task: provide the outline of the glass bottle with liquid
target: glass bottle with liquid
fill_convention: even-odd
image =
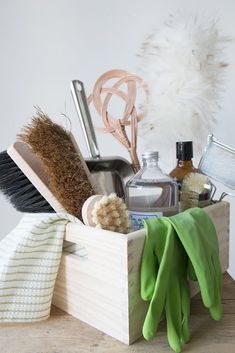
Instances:
[[[180,142],[176,142],[176,152],[177,164],[175,168],[169,173],[170,176],[175,179],[178,183],[179,187],[181,187],[181,184],[185,176],[190,173],[195,173],[200,171],[194,167],[192,157],[193,159],[193,145],[192,141],[178,141]]]
[[[159,155],[158,152],[145,152],[142,156],[143,166],[136,175],[127,182],[126,189],[127,200],[126,201],[128,209],[130,214],[132,230],[137,230],[143,228],[142,219],[157,218],[163,216],[171,216],[179,212],[178,197],[178,184],[170,177],[163,173],[158,164]]]

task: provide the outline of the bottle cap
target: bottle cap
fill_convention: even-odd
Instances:
[[[146,151],[148,152],[144,152],[142,155],[142,159],[157,159],[158,161],[159,157],[159,152],[157,151]]]
[[[193,157],[193,145],[192,141],[178,141],[180,142],[176,142],[176,158],[179,160],[183,160],[183,161],[187,160],[191,160]]]

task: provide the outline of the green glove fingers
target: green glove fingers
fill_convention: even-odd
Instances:
[[[143,257],[148,257],[147,261],[142,260],[141,273],[141,292],[142,298],[145,298],[151,293],[145,289],[152,287],[149,283],[151,280],[155,286],[143,327],[143,334],[144,338],[149,340],[156,335],[157,328],[162,316],[163,311],[165,306],[167,317],[169,337],[170,344],[175,351],[180,352],[182,344],[182,312],[187,313],[188,309],[188,305],[186,305],[184,310],[181,306],[181,300],[180,296],[181,292],[177,284],[182,276],[186,277],[187,265],[187,257],[177,237],[174,230],[168,222],[167,224],[164,217],[157,221],[151,220],[145,222],[146,235],[146,239]],[[147,268],[147,263],[153,255],[157,258],[158,268],[158,272],[151,267]],[[185,327],[185,335],[189,336]],[[184,324],[189,321],[186,317]],[[167,301],[169,310],[167,312]]]
[[[182,315],[183,313],[182,320],[182,330],[181,341],[182,343],[186,343],[189,341],[190,337],[189,325],[190,305],[190,293],[188,281],[186,279],[182,279],[181,286],[181,290],[182,310]]]
[[[146,234],[143,255],[142,254],[141,273],[141,296],[143,300],[151,300],[152,297],[154,292],[156,277],[157,279],[157,274],[159,266],[158,260],[156,256],[154,254],[152,241],[150,236],[148,236],[149,232],[148,230],[148,226],[146,224]]]
[[[220,294],[218,297],[218,285],[219,277],[221,277],[221,270],[218,252],[218,242],[216,232],[213,223],[208,215],[201,208],[193,208],[175,216],[169,218],[169,219],[176,231],[192,263],[196,276],[198,280],[204,305],[208,308],[215,307],[216,303],[220,302]],[[222,315],[218,313],[217,317]],[[219,274],[217,278],[216,272]],[[217,311],[221,311],[220,307]],[[215,261],[212,260],[213,257]]]
[[[181,338],[182,334],[182,310],[181,296],[178,279],[172,281],[167,295],[165,308],[167,324],[167,335],[169,344],[176,353],[181,352],[182,346]]]
[[[196,276],[198,280],[204,304],[206,307],[210,307],[213,303],[214,291],[212,284],[212,275],[211,271],[210,260],[204,249],[206,245],[204,241],[198,241],[199,237],[198,235],[200,230],[196,225],[195,219],[188,210],[179,215],[173,216],[168,219],[171,223],[175,229],[192,263]],[[197,210],[196,208],[192,210]]]
[[[156,335],[158,325],[162,317],[162,315],[165,303],[165,297],[162,292],[162,295],[160,296],[153,295],[153,297],[150,303],[146,317],[144,323],[142,331],[143,335],[143,337],[147,340],[149,340],[155,337]]]
[[[215,278],[214,280],[216,284],[215,292],[215,296],[213,305],[209,308],[210,314],[213,319],[218,321],[222,318],[223,312],[223,308],[221,302],[221,271],[220,267],[219,270],[217,265],[217,259],[214,257],[212,257],[212,262],[214,266],[214,270]]]
[[[148,340],[154,337],[164,309],[166,295],[168,284],[170,281],[171,266],[169,264],[169,259],[173,258],[175,249],[172,239],[173,240],[171,233],[162,232],[163,227],[160,221],[156,223],[150,220],[145,222],[146,236],[145,245],[141,267],[141,295],[144,300],[151,300],[144,324],[143,329],[143,337]],[[160,263],[160,266],[155,269],[151,266],[148,268],[149,259],[155,257],[154,263]],[[155,289],[151,295],[153,285]],[[158,236],[149,236],[154,234]]]
[[[182,348],[185,343],[189,341],[190,337],[189,325],[190,303],[190,298],[189,287],[187,281],[176,279],[175,284],[172,280],[172,285],[168,292],[167,296],[165,309],[166,313],[167,327],[167,333],[169,344],[175,352],[181,352]]]
[[[161,233],[161,225],[160,223],[156,225],[152,222],[148,222],[143,221],[145,226],[146,234],[143,254],[142,257],[141,269],[140,273],[141,277],[141,296],[143,300],[151,300],[156,289],[156,282],[159,269],[159,264],[162,259],[161,255],[158,257],[155,250],[157,241],[159,248],[162,246],[162,236],[158,238],[151,236],[157,232]]]

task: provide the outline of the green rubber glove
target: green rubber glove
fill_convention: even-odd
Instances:
[[[204,305],[208,308],[212,318],[215,320],[220,320],[222,316],[221,293],[221,284],[222,274],[219,256],[219,246],[216,231],[213,222],[205,211],[200,208],[192,208],[180,214],[168,218],[167,221],[171,223],[175,230],[189,258],[198,281]],[[191,270],[190,274],[194,273]]]
[[[218,320],[222,317],[222,310],[220,293],[221,289],[221,268],[219,258],[219,250],[217,237],[214,226],[210,218],[202,209],[194,208],[172,217],[148,220],[144,222],[146,231],[146,236],[141,268],[141,295],[144,300],[150,300],[149,308],[145,320],[143,328],[143,334],[146,339],[150,339],[155,336],[159,322],[164,311],[166,315],[168,341],[173,350],[180,352],[184,343],[189,340],[189,329],[188,324],[190,300],[189,295],[189,289],[187,279],[187,273],[198,279],[204,304],[208,308],[213,319]]]
[[[153,338],[156,334],[157,328],[163,313],[165,311],[167,322],[167,332],[169,344],[175,352],[180,352],[183,344],[189,340],[189,332],[188,323],[190,298],[187,280],[187,256],[173,228],[170,223],[165,223],[164,218],[145,221],[146,236],[141,268],[141,295],[144,300],[150,300],[150,303],[143,327],[143,336],[147,339]]]

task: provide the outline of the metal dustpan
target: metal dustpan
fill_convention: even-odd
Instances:
[[[203,173],[215,180],[220,182],[227,187],[231,188],[231,189],[235,190],[235,149],[232,148],[222,143],[216,139],[213,135],[208,135],[208,143],[203,154],[198,166],[198,169]],[[227,195],[235,196],[235,194],[225,192],[221,195],[220,200]]]
[[[71,91],[75,105],[82,128],[89,153],[91,158],[86,158],[85,160],[95,184],[100,194],[108,194],[115,192],[120,197],[125,198],[125,184],[134,174],[133,168],[130,162],[123,158],[118,156],[100,157],[99,150],[94,130],[87,101],[83,82],[77,80],[71,81]]]

